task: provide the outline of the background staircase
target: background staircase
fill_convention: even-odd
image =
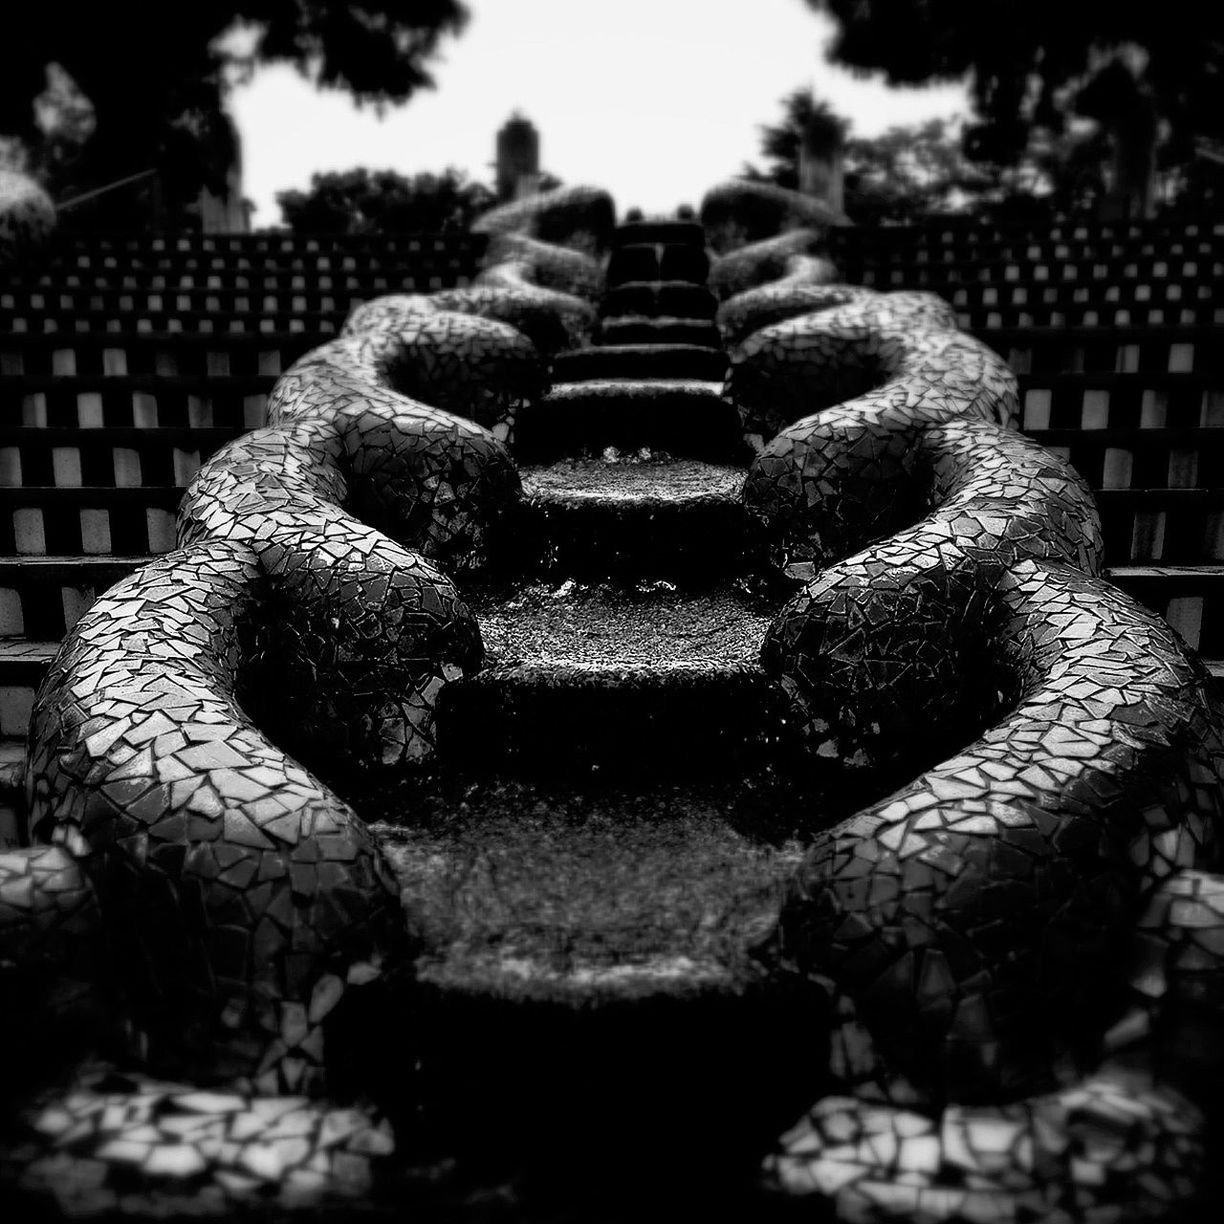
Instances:
[[[476,273],[485,242],[480,236],[323,237],[249,236],[65,238],[41,270],[0,284],[0,719],[1,759],[16,760],[35,688],[60,638],[98,593],[151,555],[173,547],[176,502],[201,462],[232,437],[261,423],[266,396],[279,373],[306,351],[337,333],[352,306],[382,294],[463,286]],[[928,289],[952,302],[964,327],[1003,353],[1020,376],[1024,430],[1072,461],[1098,492],[1113,579],[1169,620],[1221,672],[1224,658],[1224,317],[1224,223],[1069,223],[1051,230],[942,219],[923,226],[833,231],[831,253],[847,281],[883,289]],[[612,256],[597,348],[557,356],[552,394],[520,425],[519,448],[537,540],[555,567],[632,554],[638,577],[665,574],[678,564],[735,566],[735,421],[717,395],[726,362],[716,330],[701,228],[692,222],[638,223],[622,227]],[[619,464],[619,479],[636,482],[629,500],[588,472],[586,494],[575,497],[575,471],[559,476],[556,467],[578,452],[610,449],[620,458],[666,451],[690,466],[664,473],[649,461]],[[663,475],[689,491],[666,490]]]

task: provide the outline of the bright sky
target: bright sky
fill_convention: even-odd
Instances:
[[[495,132],[516,108],[532,120],[541,134],[541,167],[571,184],[588,183],[611,190],[621,213],[635,205],[649,212],[670,212],[681,203],[698,204],[706,188],[737,173],[745,160],[759,160],[759,126],[780,117],[779,99],[797,87],[808,86],[851,120],[855,134],[874,135],[893,125],[966,112],[967,102],[962,86],[896,91],[824,63],[823,51],[834,27],[800,0],[466,0],[471,16],[463,35],[445,40],[432,68],[437,87],[378,117],[372,108],[358,110],[343,94],[318,92],[289,68],[264,69],[231,96],[231,109],[244,141],[244,193],[256,203],[255,226],[278,224],[277,190],[308,185],[311,172],[366,167],[412,173],[455,166],[490,182]]]

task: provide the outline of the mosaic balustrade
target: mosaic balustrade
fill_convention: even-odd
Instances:
[[[1100,524],[1089,490],[1067,464],[1015,432],[1016,379],[996,355],[956,330],[951,309],[927,294],[887,295],[832,283],[801,200],[767,199],[780,239],[757,233],[763,201],[731,185],[711,197],[723,249],[710,266],[732,364],[724,390],[753,455],[740,498],[760,555],[795,591],[766,632],[761,662],[782,687],[803,746],[800,767],[846,817],[812,839],[770,930],[752,951],[764,966],[811,982],[828,997],[828,1090],[783,1137],[765,1167],[779,1193],[825,1195],[844,1219],[1156,1218],[1193,1196],[1206,1150],[1204,1113],[1221,1070],[1215,1048],[1224,942],[1218,844],[1224,723],[1204,668],[1167,626],[1100,579]],[[485,566],[522,491],[513,459],[516,423],[548,390],[550,355],[591,335],[611,202],[580,189],[509,209],[486,222],[499,260],[472,289],[377,301],[355,311],[343,337],[305,356],[276,384],[267,426],[223,448],[201,469],[179,511],[179,548],[111,589],[69,634],[39,695],[27,781],[34,846],[0,856],[0,934],[5,955],[65,1018],[88,1006],[89,957],[61,975],[57,950],[95,946],[115,1008],[110,1040],[160,1079],[95,1076],[30,1120],[31,1138],[5,1157],[22,1177],[88,1203],[106,1201],[116,1163],[155,1179],[191,1176],[197,1200],[299,1204],[368,1193],[372,1159],[389,1156],[393,1138],[375,1116],[328,1107],[328,1019],[372,984],[410,976],[415,943],[381,849],[341,794],[431,758],[438,693],[482,664],[481,630],[460,596],[464,576]]]

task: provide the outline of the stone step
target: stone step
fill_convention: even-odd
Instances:
[[[66,380],[149,376],[176,377],[278,376],[310,349],[319,336],[299,331],[253,333],[248,331],[212,333],[176,330],[141,331],[131,324],[121,332],[27,332],[0,336],[0,387],[9,387],[13,380],[29,379],[35,385],[45,385],[39,380],[49,377]]]
[[[1074,429],[1197,428],[1224,425],[1224,374],[1165,372],[1140,373],[1022,373],[1018,376],[1022,428],[1027,431],[1054,429]]]
[[[267,397],[277,378],[274,374],[222,375],[177,375],[148,373],[110,376],[97,374],[75,376],[27,375],[0,380],[0,420],[30,427],[93,428],[100,427],[215,427],[249,429],[263,424]]]
[[[75,427],[20,427],[0,432],[0,487],[35,486],[80,487],[186,486],[202,463],[227,442],[242,435],[243,429],[206,427]]]
[[[707,1219],[776,1220],[767,1203],[751,1197],[763,1155],[822,1083],[829,1019],[820,997],[800,976],[775,968],[753,953],[769,931],[814,811],[794,789],[753,785],[578,786],[551,777],[545,782],[493,779],[405,794],[396,819],[372,823],[400,884],[407,911],[423,942],[404,1002],[363,1029],[383,1099],[412,1101],[416,1124],[438,1151],[512,1164],[527,1196],[534,1183],[552,1204],[521,1218],[552,1220]],[[615,1186],[589,1194],[611,1161],[618,1167]],[[527,1201],[515,1191],[513,1220]]]
[[[301,335],[307,348],[313,348],[337,336],[350,312],[347,306],[333,311],[295,311],[291,309],[205,312],[169,309],[157,311],[142,309],[126,311],[118,309],[91,310],[56,308],[52,309],[0,311],[0,331],[9,335],[48,335],[61,336],[102,335],[128,332],[235,337],[287,334]],[[367,299],[354,297],[351,302],[355,306]]]
[[[786,729],[782,692],[762,671],[757,657],[773,608],[738,583],[688,590],[663,582],[624,586],[590,585],[568,580],[560,584],[531,581],[464,591],[464,598],[480,623],[486,651],[485,669],[448,686],[436,717],[441,768],[578,778],[702,777],[769,765],[781,751]]]
[[[150,559],[146,556],[0,556],[0,638],[35,637],[58,641],[101,593]]]
[[[555,384],[549,394],[529,410],[522,410],[516,428],[515,454],[520,463],[546,463],[563,457],[598,456],[609,448],[631,454],[646,451],[715,462],[740,462],[744,450],[737,409],[721,397],[721,383],[692,379],[608,380]]]
[[[111,487],[66,487],[26,486],[0,489],[0,555],[45,556],[111,555],[143,556],[171,550],[175,545],[175,513],[184,491],[180,486]]]
[[[1025,431],[1048,449],[1068,460],[1093,489],[1158,487],[1215,488],[1224,485],[1224,427],[1186,428],[1130,428],[1082,429],[1071,428],[1030,430]]]
[[[680,281],[639,281],[626,283],[606,291],[601,299],[600,316],[604,319],[632,316],[660,317],[664,316],[713,321],[717,308],[717,300],[707,287]]]
[[[620,224],[613,233],[613,247],[662,243],[684,245],[705,249],[706,243],[704,228],[699,222],[674,220],[644,220]]]
[[[1115,566],[1107,572],[1109,579],[1137,600],[1161,616],[1178,631],[1192,649],[1209,659],[1224,659],[1224,564],[1209,565],[1182,565]]]
[[[552,373],[556,383],[606,379],[694,379],[720,383],[727,374],[727,359],[723,350],[700,345],[674,344],[631,344],[609,345],[560,353],[554,360]]]
[[[59,642],[27,638],[0,638],[0,737],[24,738],[27,731],[35,693],[59,647]]]
[[[1161,326],[1169,324],[1200,326],[1224,324],[1224,308],[1205,304],[1197,307],[1171,303],[1169,307],[1118,307],[1109,303],[1103,306],[1060,305],[1012,306],[982,305],[956,307],[958,326],[988,341],[995,329],[1074,326],[1085,328],[1104,329],[1116,326],[1147,325]]]
[[[1147,489],[1100,489],[1094,494],[1100,510],[1105,542],[1105,561],[1110,567],[1156,564],[1185,566],[1212,565],[1224,562],[1224,488],[1151,488]]]
[[[611,254],[605,277],[605,285],[610,289],[633,281],[684,281],[700,285],[705,285],[709,272],[709,259],[703,247],[691,244],[669,242],[624,244],[616,247]]]
[[[652,317],[628,315],[618,318],[611,318],[601,321],[598,344],[613,346],[625,344],[689,344],[721,349],[722,337],[715,322],[670,316]]]
[[[133,283],[108,282],[105,278],[90,278],[81,283],[42,287],[11,287],[0,288],[0,312],[16,314],[74,311],[117,311],[130,317],[146,313],[157,315],[170,313],[208,315],[231,313],[242,315],[253,312],[331,315],[348,309],[358,295],[353,288],[336,288],[318,283],[327,278],[318,277],[293,287],[280,277],[253,278],[249,284],[184,285],[173,283],[173,278],[161,277],[163,284],[153,285],[149,276],[140,284],[136,278],[123,278]]]
[[[618,461],[567,459],[552,465],[521,468],[525,501],[512,526],[513,536],[505,548],[519,572],[558,575],[586,580],[658,578],[683,584],[706,583],[739,573],[745,565],[746,523],[739,497],[745,469],[686,459],[643,461],[632,457]]]

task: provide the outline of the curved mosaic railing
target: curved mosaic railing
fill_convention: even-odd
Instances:
[[[710,279],[726,296],[719,319],[734,348],[726,390],[757,453],[742,492],[763,548],[804,585],[772,623],[762,660],[789,695],[807,746],[805,770],[877,799],[813,841],[761,958],[824,986],[834,1012],[829,1071],[841,1094],[824,1098],[784,1139],[769,1168],[782,1189],[827,1194],[853,1219],[920,1210],[947,1219],[997,1208],[1049,1217],[1133,1198],[1145,1210],[1186,1197],[1202,1126],[1180,1093],[1178,1035],[1198,1016],[1193,975],[1220,977],[1220,954],[1194,932],[1219,932],[1224,888],[1214,875],[1222,764],[1221,718],[1204,671],[1167,627],[1099,580],[1100,528],[1090,494],[1067,465],[1014,432],[1015,379],[994,353],[960,333],[938,299],[833,286],[810,233],[796,230],[716,258]],[[249,1092],[321,1091],[325,1021],[348,991],[407,966],[414,946],[379,848],[334,790],[431,754],[433,710],[442,685],[480,666],[480,633],[447,575],[480,565],[520,486],[509,452],[517,416],[547,389],[546,354],[589,335],[610,204],[580,191],[516,207],[488,221],[500,261],[472,289],[371,303],[354,314],[343,337],[307,355],[275,387],[267,427],[224,448],[201,471],[180,508],[180,548],[111,590],[69,635],[37,700],[28,786],[33,835],[50,843],[0,860],[0,931],[15,953],[105,929],[131,962],[116,968],[130,1030],[150,1067]],[[1130,1120],[1123,1141],[1085,1146],[1082,1134]],[[735,188],[721,191],[726,234],[760,237],[734,221]],[[803,222],[805,205],[769,197],[780,216]],[[294,691],[291,711],[269,698],[274,682]]]
[[[810,744],[812,768],[833,760],[875,792],[905,784],[816,838],[790,890],[770,955],[827,986],[840,1021],[830,1060],[848,1094],[824,1099],[785,1137],[769,1168],[786,1191],[830,1195],[846,1218],[1088,1218],[1095,1210],[1151,1219],[1190,1197],[1204,1138],[1202,1117],[1180,1090],[1192,1088],[1196,1049],[1179,1072],[1169,1033],[1218,1014],[1221,878],[1198,871],[1219,864],[1224,722],[1206,670],[1165,624],[1100,579],[1101,528],[1090,492],[1065,463],[1013,432],[1015,399],[1011,374],[920,294],[876,295],[789,275],[729,299],[719,318],[736,347],[728,388],[752,433],[770,436],[747,476],[744,499],[783,561],[809,580],[771,625],[762,659],[788,690]],[[1180,993],[1181,1022],[1161,1010],[1167,993]],[[1193,971],[1180,952],[1203,931]],[[949,742],[969,745],[937,765]],[[1166,1025],[1161,1046],[1142,1038]]]

